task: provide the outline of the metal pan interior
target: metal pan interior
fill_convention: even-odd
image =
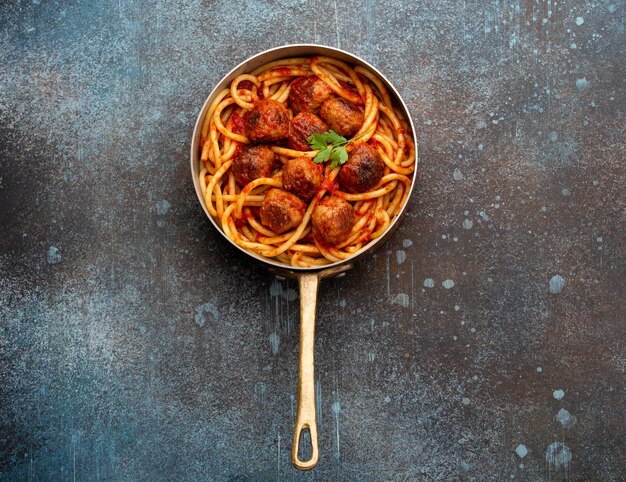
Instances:
[[[191,160],[191,170],[196,193],[204,211],[211,222],[227,241],[241,251],[267,266],[292,272],[307,271],[319,271],[350,263],[364,255],[375,247],[381,245],[397,227],[401,218],[409,203],[416,179],[418,157],[417,142],[414,125],[408,109],[397,91],[385,76],[372,65],[352,54],[336,48],[312,44],[297,44],[273,48],[252,56],[241,63],[232,70],[217,84],[204,103],[198,117],[193,133],[190,156]],[[231,81],[240,74],[250,72],[270,62],[284,58],[320,55],[331,56],[351,64],[364,66],[372,71],[382,80],[389,91],[392,98],[401,110],[410,126],[416,153],[415,168],[407,201],[384,234],[380,237],[371,241],[359,252],[350,258],[320,267],[296,267],[263,257],[255,253],[245,250],[227,237],[207,210],[202,195],[198,179],[199,173],[199,147],[203,120],[212,101],[219,92],[230,85]]]

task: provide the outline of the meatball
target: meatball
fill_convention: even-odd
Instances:
[[[376,185],[384,175],[385,165],[377,151],[371,146],[367,144],[363,144],[350,153],[348,161],[342,166],[339,176],[340,183],[351,192],[363,192],[367,191]]]
[[[317,193],[323,180],[323,165],[314,163],[310,158],[292,158],[283,166],[283,183],[284,189],[296,195],[303,200],[308,201]]]
[[[308,151],[311,149],[307,139],[309,137],[313,134],[321,134],[327,131],[328,129],[327,125],[320,118],[313,114],[305,112],[302,112],[293,118],[289,126],[288,145],[291,149],[302,151]]]
[[[277,141],[287,137],[289,129],[289,112],[282,103],[269,99],[255,102],[252,109],[247,113],[247,122],[249,130],[249,136],[251,140],[265,142]]]
[[[314,75],[307,77],[301,77],[295,80],[291,85],[289,96],[289,105],[294,113],[304,112],[308,112],[316,114],[319,110],[322,103],[332,96],[332,89],[323,81]]]
[[[311,218],[316,239],[328,245],[335,245],[346,239],[351,231],[355,221],[355,215],[353,207],[344,199],[333,196],[325,198],[316,205]]]
[[[259,145],[257,146],[247,146],[243,148],[241,152],[233,161],[231,168],[237,182],[242,186],[244,186],[256,179],[270,176],[275,165],[275,155],[271,148],[265,145]]]
[[[360,129],[364,122],[364,113],[362,109],[348,102],[341,98],[333,98],[324,102],[320,110],[320,115],[326,122],[331,129],[340,134],[346,136],[352,136]]]
[[[307,206],[304,202],[294,195],[278,188],[272,188],[267,193],[262,203],[260,210],[260,216],[262,224],[268,227],[273,231],[280,234],[285,232],[299,225],[302,221]]]

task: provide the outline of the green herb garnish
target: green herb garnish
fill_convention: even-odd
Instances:
[[[314,134],[307,138],[307,140],[313,150],[320,150],[314,159],[314,163],[324,163],[330,159],[331,163],[330,167],[333,169],[339,165],[346,163],[348,159],[348,154],[346,148],[347,145],[366,135],[373,130],[373,128],[354,138],[349,140],[333,131],[332,129],[322,134]]]

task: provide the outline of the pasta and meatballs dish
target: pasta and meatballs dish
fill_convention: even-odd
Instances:
[[[219,92],[209,107],[201,130],[199,183],[206,209],[228,237],[239,246],[258,255],[295,267],[317,267],[344,260],[358,253],[372,241],[383,235],[407,201],[415,167],[415,149],[409,123],[395,106],[385,84],[372,71],[360,65],[354,66],[329,56],[314,56],[277,60],[233,79],[229,87]]]

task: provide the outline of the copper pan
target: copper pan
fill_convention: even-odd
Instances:
[[[305,268],[288,266],[280,262],[268,259],[243,249],[228,238],[209,214],[204,202],[198,180],[199,172],[199,148],[203,120],[211,103],[216,95],[230,84],[233,79],[240,74],[250,72],[270,62],[285,58],[305,56],[323,55],[337,58],[353,65],[360,65],[370,69],[381,79],[389,91],[390,95],[410,125],[412,137],[416,147],[416,168],[418,163],[415,129],[409,110],[397,91],[381,72],[370,64],[355,55],[333,47],[311,44],[296,44],[273,48],[257,54],[245,60],[223,77],[208,96],[198,116],[193,133],[190,158],[192,176],[198,198],[208,218],[218,232],[234,247],[264,266],[278,277],[298,279],[300,298],[300,346],[297,414],[292,449],[292,464],[300,470],[311,470],[318,462],[319,456],[314,383],[314,342],[317,293],[320,281],[324,278],[341,275],[352,268],[353,263],[384,243],[398,226],[403,213],[407,208],[408,202],[404,205],[383,236],[370,242],[364,249],[350,258],[321,267]],[[299,448],[301,436],[305,430],[309,430],[311,445],[311,455],[309,460],[304,461],[299,458]],[[415,185],[417,169],[414,170],[411,186],[411,193]]]

